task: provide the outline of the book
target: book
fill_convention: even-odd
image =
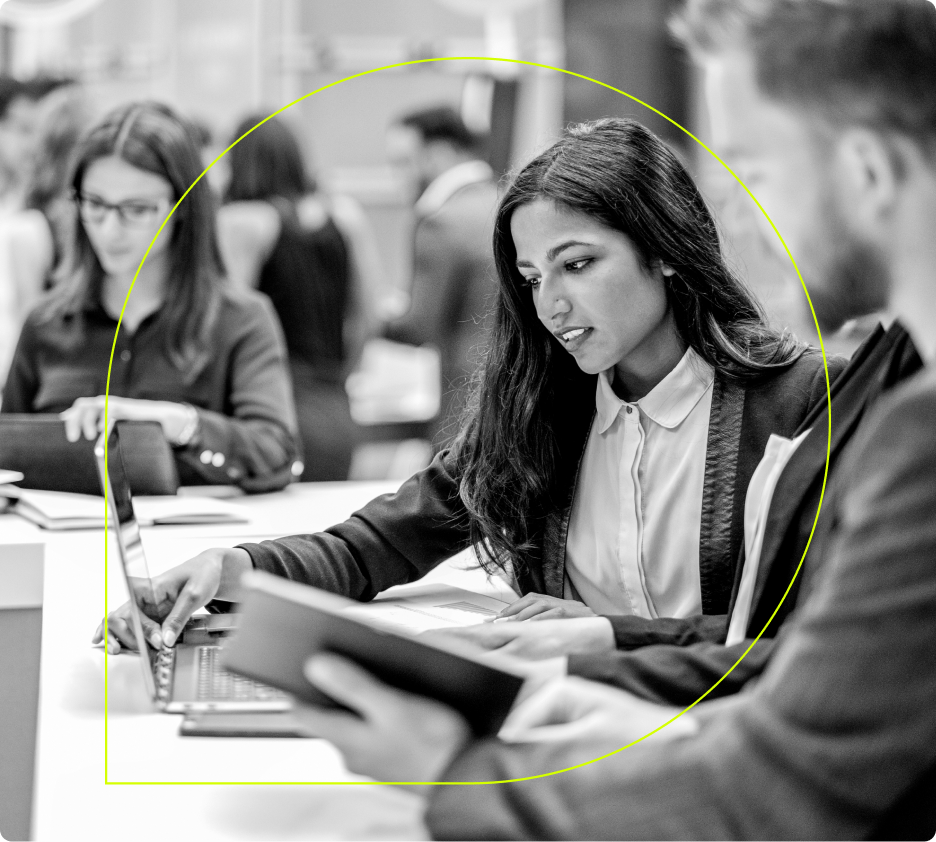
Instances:
[[[20,489],[13,485],[0,486],[0,495],[14,500],[13,512],[48,530],[99,529],[105,526],[105,506],[103,496],[61,492]],[[203,524],[220,524],[248,522],[249,518],[245,508],[229,501],[191,496],[136,496],[133,501],[136,516],[140,526]]]
[[[351,600],[257,570],[243,575],[244,597],[240,605],[238,628],[222,647],[221,662],[224,668],[285,691],[310,704],[328,707],[344,707],[307,681],[302,668],[309,657],[318,652],[332,652],[354,661],[385,683],[413,694],[431,697],[460,711],[477,737],[495,734],[503,723],[526,677],[517,661],[495,652],[484,652],[465,641],[429,639],[418,636],[417,631],[372,623],[350,610],[355,604]]]

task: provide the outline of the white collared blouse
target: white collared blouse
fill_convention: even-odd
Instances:
[[[646,618],[671,617],[683,618],[702,612],[699,554],[702,503],[709,421],[715,370],[690,348],[671,372],[645,396],[632,404],[619,399],[611,387],[613,368],[598,376],[597,409],[585,449],[570,521],[566,551],[565,597],[581,600],[598,614],[632,614]]]

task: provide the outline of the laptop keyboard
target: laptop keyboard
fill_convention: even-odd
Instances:
[[[198,652],[197,698],[200,701],[270,701],[285,698],[286,694],[279,690],[269,686],[224,670],[220,667],[218,659],[220,646],[200,646]]]

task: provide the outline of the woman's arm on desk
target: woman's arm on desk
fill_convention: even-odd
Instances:
[[[416,580],[470,544],[468,525],[458,494],[458,486],[445,454],[441,454],[425,469],[406,482],[397,493],[378,497],[342,523],[318,534],[296,535],[230,549],[210,549],[153,579],[155,598],[145,630],[147,639],[172,646],[192,613],[214,598],[237,602],[242,573],[253,568],[359,600],[369,600],[391,586]],[[127,604],[111,614],[108,623],[108,643],[135,648]],[[103,638],[103,623],[94,634],[95,643]]]
[[[256,569],[358,600],[368,601],[390,587],[418,580],[439,564],[471,545],[468,516],[459,494],[459,484],[453,458],[444,450],[424,469],[406,481],[396,493],[377,497],[344,521],[320,533],[295,535],[241,546],[249,555]]]

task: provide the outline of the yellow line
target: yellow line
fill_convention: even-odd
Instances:
[[[798,576],[812,540],[821,510],[828,475],[831,443],[831,399],[827,360],[821,332],[811,299],[798,267],[788,247],[771,219],[754,195],[728,165],[708,146],[687,129],[665,114],[634,96],[612,86],[581,74],[540,63],[510,59],[472,56],[413,60],[384,66],[352,75],[315,89],[274,112],[242,135],[216,156],[176,203],[152,240],[135,275],[121,311],[111,352],[105,397],[105,426],[106,430],[110,374],[117,337],[125,308],[140,270],[157,238],[178,207],[198,181],[234,146],[266,122],[286,110],[318,93],[348,81],[382,71],[413,65],[443,61],[499,61],[551,70],[592,82],[615,92],[643,106],[663,118],[690,137],[718,161],[735,179],[760,210],[781,242],[791,262],[806,296],[817,332],[825,370],[826,394],[828,409],[828,432],[825,469],[818,507],[805,549],[789,584],[776,608],[761,630],[741,656],[717,682],[689,706],[654,730],[624,746],[588,761],[562,769],[531,776],[505,780],[462,782],[280,782],[273,784],[262,782],[120,782],[107,780],[107,671],[105,667],[105,784],[110,785],[290,785],[383,785],[387,784],[450,785],[482,785],[528,781],[548,777],[577,769],[607,758],[643,741],[678,719],[705,699],[738,665],[764,634],[783,604]],[[107,543],[105,531],[105,578],[107,576]],[[107,611],[106,583],[105,579],[105,611]],[[109,657],[105,646],[105,660]]]

